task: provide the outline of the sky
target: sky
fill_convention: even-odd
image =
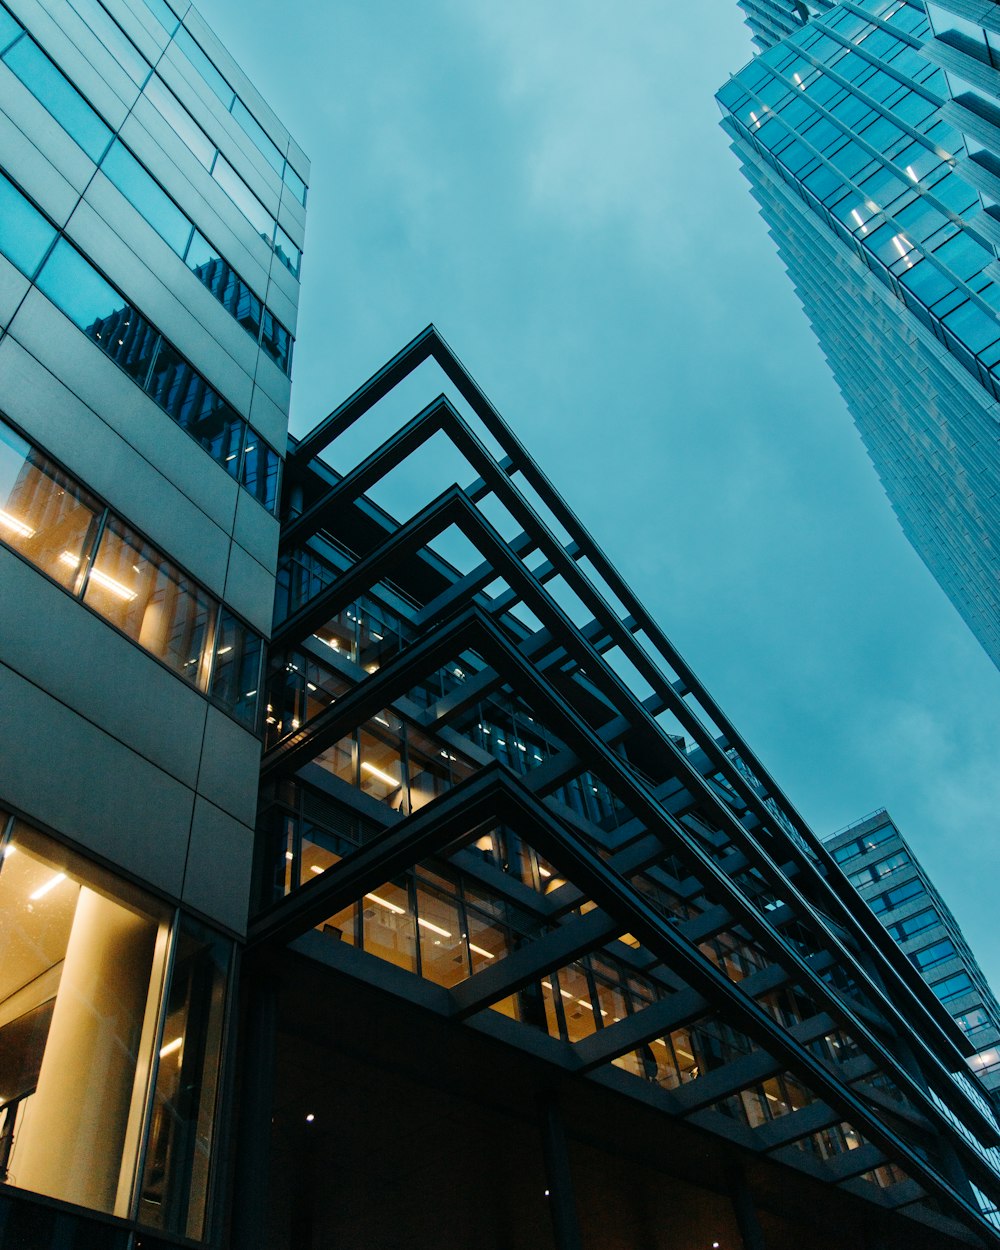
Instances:
[[[282,13],[262,0],[199,0],[203,13],[313,161],[293,385],[292,431],[301,435],[432,320],[814,829],[827,834],[886,806],[943,893],[993,984],[1000,987],[994,899],[1000,868],[1000,677],[901,533],[718,123],[714,91],[753,54],[735,0],[624,0],[300,0]]]

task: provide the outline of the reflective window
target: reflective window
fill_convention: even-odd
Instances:
[[[193,228],[185,215],[124,146],[120,141],[114,141],[102,163],[102,171],[173,250],[183,257]]]
[[[299,277],[301,264],[301,253],[281,227],[275,226],[274,250],[277,257],[295,277]]]
[[[893,909],[907,901],[925,894],[924,888],[918,877],[892,889],[869,900],[869,904],[874,912],[879,913]]]
[[[179,24],[179,19],[164,0],[145,0],[146,5],[166,31],[172,34]]]
[[[207,662],[206,641],[215,611],[213,600],[175,566],[116,517],[109,521],[87,580],[83,601],[189,682],[204,687],[207,679],[203,669]]]
[[[274,235],[275,224],[273,219],[261,203],[221,154],[217,157],[212,173],[213,177],[264,240],[271,246]]]
[[[284,164],[284,159],[274,143],[238,97],[233,102],[231,111],[233,116],[278,175],[282,175]]]
[[[111,139],[112,133],[96,113],[53,63],[28,36],[19,41],[4,54],[4,61],[52,116],[95,162],[99,162]]]
[[[142,87],[150,71],[149,64],[105,9],[95,0],[68,0],[91,29],[97,38],[108,50],[119,66],[124,70],[137,86]]]
[[[156,357],[148,387],[150,396],[234,477],[239,476],[239,460],[246,424],[203,378],[187,362],[171,345],[163,343]]]
[[[93,547],[104,508],[84,490],[64,475],[42,454],[8,428],[0,423],[0,539],[66,588],[75,592]]]
[[[291,371],[291,354],[292,340],[290,334],[268,309],[263,309],[263,326],[260,344],[265,353],[288,375]]]
[[[993,1026],[984,1008],[977,1008],[956,1017],[956,1021],[966,1034],[970,1035]]]
[[[290,164],[286,162],[284,174],[284,182],[298,202],[304,206],[306,202],[306,198],[307,188],[305,183],[295,171]]]
[[[194,155],[207,169],[211,169],[215,156],[216,150],[213,144],[158,76],[153,74],[144,88],[144,93],[160,114]]]
[[[931,987],[934,992],[943,1003],[972,990],[973,986],[968,974],[963,971],[954,974],[938,982],[934,983]]]
[[[176,32],[175,41],[200,75],[228,110],[232,102],[234,94],[232,89],[187,29],[183,26]]]
[[[7,50],[12,42],[20,36],[22,29],[20,24],[0,5],[0,56]]]
[[[37,280],[38,287],[80,328],[89,334],[94,326],[113,317],[123,304],[122,298],[65,239],[59,239]],[[91,336],[100,338],[100,333],[96,332]]]
[[[940,918],[934,908],[927,908],[895,924],[889,926],[889,930],[897,941],[903,941],[941,923]]]
[[[250,429],[248,433],[243,459],[241,483],[267,510],[272,512],[276,509],[280,468],[280,461],[276,452],[262,439]]]
[[[256,718],[258,688],[263,645],[261,637],[247,627],[223,607],[219,614],[211,689],[211,693],[228,707],[238,719],[252,728]]]
[[[955,947],[949,939],[943,939],[911,954],[911,958],[920,969],[927,969],[956,956]]]
[[[4,176],[0,175],[0,252],[26,276],[32,279],[56,235],[56,230],[50,224]]]

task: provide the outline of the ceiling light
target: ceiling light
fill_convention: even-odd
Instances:
[[[233,649],[233,646],[229,645],[219,649],[218,648],[217,655],[220,656],[230,653]]]
[[[552,875],[551,871],[545,867],[539,866],[538,870],[540,875],[544,878],[550,878]]]
[[[363,761],[361,765],[362,770],[366,771],[392,788],[397,788],[400,784],[399,780],[395,778],[371,764],[367,762]]]
[[[470,942],[469,944],[470,950],[478,954],[491,960],[495,958],[494,954]]]
[[[452,933],[420,917],[417,922],[420,926],[441,936],[442,937],[449,938],[453,937]]]
[[[66,880],[66,873],[60,872],[53,877],[29,896],[30,901],[36,901],[41,899],[65,880]]]
[[[387,901],[378,896],[373,893],[367,893],[365,897],[393,913],[399,915],[405,914],[405,909]]]
[[[159,1052],[159,1057],[162,1059],[179,1050],[183,1044],[183,1037],[179,1037],[164,1045]]]
[[[3,851],[3,858],[9,857],[15,853],[18,848],[12,844],[8,844]]]
[[[293,851],[289,850],[285,852],[285,859],[288,861],[292,861],[294,857]]]
[[[120,582],[97,569],[92,569],[90,575],[90,581],[97,584],[119,598],[127,602],[134,601],[137,597],[137,593]]]
[[[323,873],[326,869],[315,865],[310,866],[310,871],[314,874],[319,874]]]
[[[309,1113],[305,1118],[307,1123],[313,1123],[315,1119],[315,1115],[313,1113]]]
[[[20,537],[28,539],[34,536],[35,530],[11,514],[1,509],[0,510],[0,525],[2,525],[16,534]]]

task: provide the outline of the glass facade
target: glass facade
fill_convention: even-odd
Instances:
[[[997,460],[981,450],[993,427],[992,409],[1000,393],[1000,293],[995,270],[1000,247],[1000,187],[992,170],[999,158],[994,120],[1000,107],[1000,87],[976,68],[989,64],[991,38],[1000,39],[990,9],[977,22],[950,12],[961,4],[928,5],[910,0],[868,0],[858,3],[827,1],[797,8],[768,2],[743,5],[762,52],[718,93],[724,123],[905,533],[995,662],[1000,663],[1000,601],[993,572],[1000,539]]]

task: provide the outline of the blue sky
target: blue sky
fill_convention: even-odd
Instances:
[[[718,124],[713,92],[752,52],[734,0],[683,6],[640,0],[616,7],[590,0],[323,0],[304,0],[282,14],[258,0],[202,0],[203,12],[314,161],[293,394],[293,432],[304,432],[431,320],[435,323],[812,825],[826,833],[885,805],[931,871],[993,982],[1000,984],[993,899],[1000,868],[1000,677],[901,534]]]

